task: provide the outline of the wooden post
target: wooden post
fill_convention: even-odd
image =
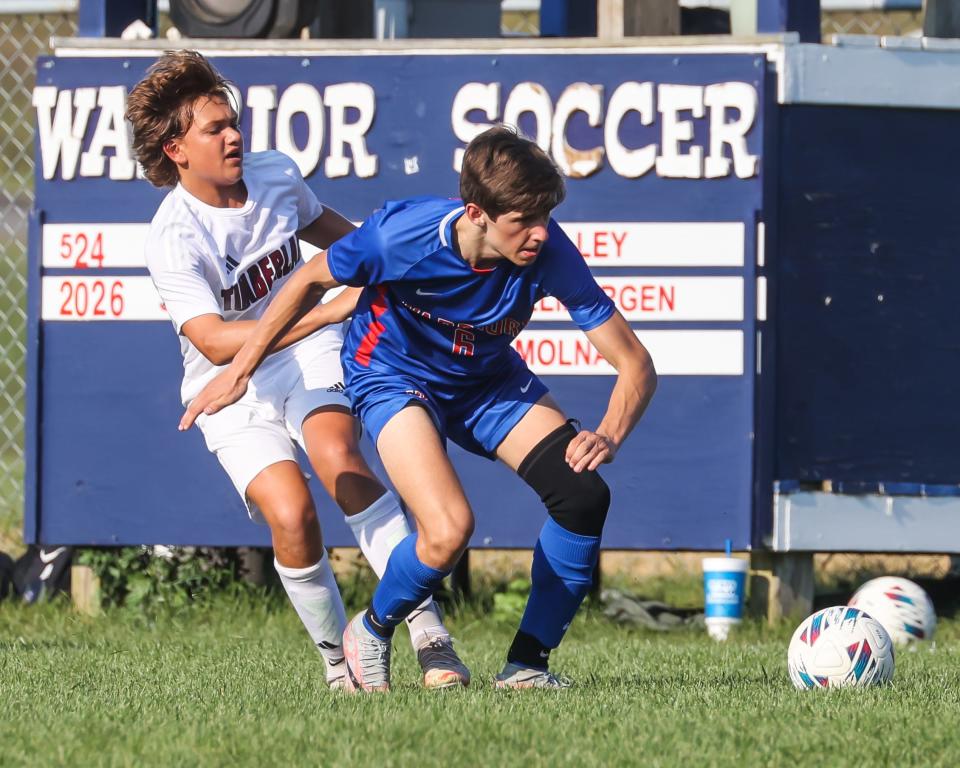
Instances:
[[[674,36],[680,34],[680,9],[678,0],[625,0],[623,14],[623,27],[625,36]]]
[[[601,39],[620,39],[624,37],[624,0],[597,0],[597,36]]]
[[[774,624],[785,618],[800,620],[812,612],[814,592],[813,554],[808,552],[777,553],[764,551],[759,551],[751,553],[749,612],[756,616],[765,616],[769,624]]]
[[[84,565],[72,565],[71,570],[71,597],[75,608],[79,613],[89,616],[98,616],[101,610],[100,599],[100,583],[92,568]]]
[[[597,38],[614,40],[632,36],[671,36],[680,34],[680,12],[678,0],[597,0]]]

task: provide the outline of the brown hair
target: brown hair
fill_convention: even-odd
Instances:
[[[463,157],[460,180],[460,195],[464,203],[474,203],[494,219],[509,211],[518,211],[528,214],[547,214],[564,200],[565,192],[562,176],[549,156],[534,142],[521,136],[514,129],[502,125],[491,128],[478,135],[468,144]]]
[[[147,178],[154,185],[160,187],[176,185],[179,178],[177,166],[163,151],[164,143],[185,134],[193,122],[193,106],[199,97],[222,98],[232,103],[227,82],[201,54],[195,51],[184,50],[167,52],[150,67],[144,79],[139,82],[128,96],[126,115],[133,127],[133,151]]]

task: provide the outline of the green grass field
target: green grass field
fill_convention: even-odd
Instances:
[[[406,636],[398,632],[393,693],[371,697],[329,693],[321,683],[321,667],[294,615],[279,598],[228,598],[150,619],[124,608],[94,619],[76,616],[65,603],[32,608],[0,605],[0,765],[129,766],[396,765],[792,765],[809,760],[834,765],[956,765],[960,760],[960,622],[942,622],[935,649],[899,654],[894,685],[883,689],[800,693],[791,688],[784,666],[789,627],[771,631],[750,623],[726,645],[717,645],[694,629],[665,634],[623,629],[588,611],[576,621],[553,666],[578,684],[563,692],[498,692],[489,684],[512,634],[510,626],[467,610],[450,622],[463,655],[474,671],[475,683],[469,690],[440,693],[422,692]]]

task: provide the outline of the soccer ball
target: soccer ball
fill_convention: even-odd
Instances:
[[[894,653],[892,640],[881,624],[862,611],[848,606],[836,606],[818,611],[803,621],[792,636],[788,651],[788,668],[791,680],[798,689],[846,687],[865,687],[890,682],[894,672]]]
[[[879,577],[871,580],[862,585],[849,601],[849,605],[860,609],[882,624],[897,645],[903,645],[920,640],[932,640],[936,626],[936,616],[933,604],[926,592],[918,585],[908,579],[897,577]]]

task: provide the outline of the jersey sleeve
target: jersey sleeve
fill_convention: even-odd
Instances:
[[[215,314],[222,317],[222,310],[205,273],[202,254],[194,241],[187,232],[179,232],[174,228],[165,228],[159,232],[151,232],[146,250],[146,261],[153,283],[179,335],[185,323],[194,318],[206,314]]]
[[[389,209],[380,209],[370,216],[359,228],[332,244],[327,252],[328,266],[334,278],[341,284],[353,286],[368,286],[402,279],[411,265],[423,255],[415,246],[415,237],[409,223],[404,221],[411,216]]]
[[[616,305],[598,285],[581,254],[555,221],[551,219],[547,244],[550,256],[546,267],[542,286],[546,293],[557,299],[566,307],[575,323],[584,331],[588,331],[602,324],[612,316]]]
[[[284,172],[291,179],[297,200],[298,222],[298,230],[307,227],[317,219],[324,212],[324,207],[306,183],[296,163],[288,156],[280,152],[276,152],[277,157],[284,166]]]

